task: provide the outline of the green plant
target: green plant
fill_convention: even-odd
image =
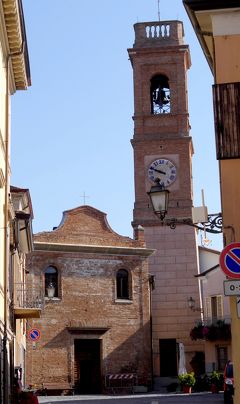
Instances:
[[[211,375],[210,376],[211,383],[215,385],[220,389],[223,387],[223,375],[220,373],[216,371],[213,371]]]
[[[221,376],[219,372],[215,371],[214,370],[210,376],[211,382],[212,383],[217,384],[219,382],[220,378],[220,376]]]
[[[185,373],[181,375],[178,376],[179,381],[181,386],[186,386],[193,387],[196,381],[195,377],[193,372],[189,373]]]

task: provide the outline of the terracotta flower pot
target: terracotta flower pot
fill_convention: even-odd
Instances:
[[[211,392],[214,393],[219,393],[219,387],[218,389],[217,385],[213,384],[211,386]]]
[[[186,393],[190,394],[192,389],[192,387],[191,386],[183,385],[182,389],[184,394],[185,393]]]
[[[29,391],[23,391],[20,395],[20,404],[39,404],[39,403],[37,396],[33,393],[35,392]]]

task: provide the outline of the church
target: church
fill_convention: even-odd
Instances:
[[[110,228],[105,214],[89,206],[83,206],[64,212],[61,224],[53,231],[36,234],[34,241],[34,252],[28,255],[28,265],[32,285],[41,284],[45,294],[45,309],[39,319],[29,321],[29,330],[32,330],[32,339],[28,337],[27,358],[27,383],[36,387],[45,389],[50,393],[68,392],[74,389],[75,393],[88,394],[101,393],[114,385],[110,381],[110,375],[129,375],[129,380],[117,380],[117,387],[131,387],[133,382],[148,386],[151,382],[151,374],[150,295],[151,279],[149,275],[147,258],[153,253],[153,249],[147,249],[143,240],[143,230],[139,229],[136,241],[119,235]]]

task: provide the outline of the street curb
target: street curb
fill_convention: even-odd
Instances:
[[[112,396],[106,395],[86,395],[64,396],[38,396],[39,402],[39,404],[44,403],[48,404],[49,403],[55,402],[84,401],[105,400],[126,399],[124,398],[131,399],[136,399],[137,397],[142,398],[155,398],[168,397],[185,396],[189,396],[189,394],[179,393],[161,393],[154,392],[150,393],[143,394],[123,395],[116,395]],[[191,396],[212,396],[212,392],[199,392],[197,393],[191,393]]]

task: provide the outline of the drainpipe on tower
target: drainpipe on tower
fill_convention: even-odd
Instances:
[[[151,390],[155,389],[154,388],[154,378],[153,359],[153,340],[152,321],[152,291],[154,290],[155,286],[155,276],[150,274],[149,276],[150,296],[150,335],[150,339],[151,347],[150,345],[151,351]]]

